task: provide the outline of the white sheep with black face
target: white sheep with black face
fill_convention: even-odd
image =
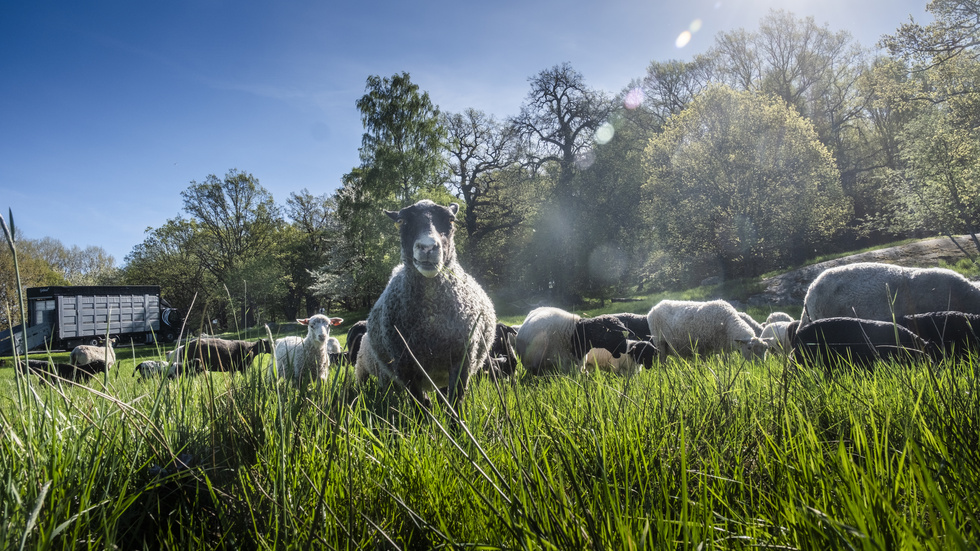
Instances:
[[[342,324],[343,319],[338,317],[329,317],[322,314],[318,314],[308,318],[296,320],[308,328],[306,337],[288,336],[276,339],[275,346],[274,361],[270,360],[269,367],[272,375],[291,380],[298,385],[310,379],[318,381],[326,380],[330,363],[329,351],[330,327]]]
[[[393,381],[406,388],[423,405],[430,404],[425,392],[438,388],[447,388],[448,399],[454,407],[461,401],[470,377],[487,364],[495,330],[496,318],[493,304],[482,288],[458,263],[453,239],[458,205],[441,206],[427,199],[397,211],[385,211],[399,229],[402,263],[394,269],[386,288],[371,310],[357,363],[370,347],[370,368],[359,370],[359,380],[373,373],[383,382]]]
[[[516,335],[515,349],[526,371],[531,375],[566,374],[581,372],[587,368],[586,359],[590,349],[601,349],[608,352],[611,358],[619,359],[629,351],[632,334],[619,318],[613,315],[602,315],[588,319],[555,307],[540,307],[530,311]],[[597,352],[593,357],[593,362],[598,354],[603,368],[607,363],[604,352]]]

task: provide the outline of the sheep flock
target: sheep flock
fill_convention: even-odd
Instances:
[[[430,393],[437,392],[450,407],[458,407],[471,380],[516,377],[567,376],[597,370],[629,376],[679,358],[698,360],[720,354],[733,361],[753,363],[772,355],[796,366],[818,366],[829,371],[841,366],[871,369],[879,362],[938,361],[980,351],[980,287],[951,270],[935,268],[907,268],[880,263],[854,263],[824,270],[808,287],[799,318],[775,310],[761,323],[724,300],[660,300],[643,313],[627,312],[587,317],[549,305],[532,309],[518,326],[498,323],[493,303],[478,282],[458,262],[454,240],[458,204],[444,206],[425,199],[398,211],[385,211],[398,233],[401,263],[393,269],[388,284],[366,317],[350,326],[345,347],[329,331],[344,321],[321,313],[296,321],[307,330],[305,336],[291,335],[249,342],[203,337],[189,340],[167,354],[167,360],[144,360],[133,370],[133,376],[170,378],[210,371],[242,372],[265,353],[270,380],[282,379],[296,385],[327,380],[331,366],[353,369],[354,381],[360,387],[374,379],[379,386],[405,392],[421,407],[431,407]],[[111,342],[99,347],[80,346],[72,351],[70,364],[32,360],[29,366],[18,366],[18,374],[31,373],[55,379],[82,380],[96,373],[110,371],[117,360]]]

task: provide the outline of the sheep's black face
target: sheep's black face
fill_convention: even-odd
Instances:
[[[603,315],[577,322],[573,341],[573,352],[579,357],[583,357],[592,348],[603,348],[607,350],[617,358],[627,351],[627,337],[631,334],[623,323],[611,315]]]
[[[411,263],[424,277],[431,278],[439,274],[444,267],[455,259],[455,252],[453,239],[455,218],[459,207],[455,202],[446,207],[440,206],[429,200],[423,200],[398,212],[384,211],[388,216],[394,220],[400,231],[402,254],[402,260],[406,265]]]
[[[634,341],[629,343],[629,348],[628,353],[636,363],[641,365],[648,369],[652,367],[654,361],[658,356],[658,351],[655,345],[649,341]]]

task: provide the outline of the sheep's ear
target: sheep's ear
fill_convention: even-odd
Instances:
[[[394,211],[384,210],[385,214],[394,221],[396,228],[400,230],[402,222],[399,211]]]
[[[734,341],[740,344],[745,344],[751,341],[748,340],[746,339],[734,339]]]
[[[451,203],[448,207],[451,213],[455,216],[458,212],[459,208],[459,204],[457,203]]]
[[[331,325],[336,326],[338,326],[342,324],[344,320],[342,319],[344,318],[335,317],[334,318],[330,318]]]
[[[302,325],[308,325],[309,319],[310,318],[305,318],[303,319],[296,319],[297,322]]]

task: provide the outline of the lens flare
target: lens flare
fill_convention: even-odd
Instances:
[[[676,48],[682,48],[686,46],[691,40],[693,34],[688,30],[684,30],[686,31],[681,32],[675,41]]]
[[[602,124],[596,129],[595,136],[595,140],[597,144],[606,144],[612,139],[615,133],[615,129],[611,123],[607,121]]]
[[[575,166],[580,170],[585,170],[592,166],[595,161],[596,156],[594,151],[590,150],[589,151],[581,152],[576,155],[574,162]]]
[[[642,104],[644,94],[639,87],[634,87],[624,96],[623,103],[625,108],[631,110],[635,109]]]
[[[689,30],[693,33],[694,33],[700,30],[702,26],[702,21],[699,19],[695,19],[691,24],[689,28]]]

